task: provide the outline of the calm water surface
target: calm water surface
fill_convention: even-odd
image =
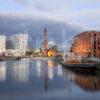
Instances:
[[[0,100],[100,100],[100,76],[83,76],[75,73],[67,69],[62,68],[62,66],[50,60],[46,61],[40,60],[27,59],[23,59],[20,61],[12,61],[0,62]]]

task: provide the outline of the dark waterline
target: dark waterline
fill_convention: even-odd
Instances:
[[[44,59],[44,61],[28,59],[23,59],[20,61],[14,61],[0,62],[0,100],[85,100],[83,99],[90,100],[99,100],[100,98],[100,76],[90,76],[92,75],[87,76],[83,76],[73,72],[70,70],[62,68],[62,66],[50,60],[46,61]]]

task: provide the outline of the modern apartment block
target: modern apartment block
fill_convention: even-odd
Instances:
[[[71,50],[75,55],[86,56],[100,57],[100,32],[96,31],[87,31],[83,32],[74,37],[74,39],[73,43],[71,47]]]
[[[11,37],[12,44],[14,44],[12,46],[14,47],[12,48],[19,51],[21,55],[25,55],[27,49],[28,41],[28,34],[15,34]]]
[[[4,35],[0,35],[0,56],[3,55],[4,55],[6,48],[5,44],[6,40],[6,37]]]

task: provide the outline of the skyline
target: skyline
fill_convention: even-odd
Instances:
[[[70,0],[71,1],[67,0],[41,0],[23,0],[0,0],[0,17],[3,16],[8,16],[20,17],[24,19],[25,18],[33,18],[44,19],[58,21],[62,22],[76,25],[80,26],[84,28],[95,28],[99,29],[100,24],[99,26],[100,20],[99,21],[100,13],[100,7],[99,5],[100,1],[96,0],[76,0],[78,1]]]
[[[0,34],[3,34],[10,35],[14,33],[18,33],[20,32],[22,33],[27,32],[29,35],[31,41],[29,41],[29,45],[33,47],[33,42],[34,44],[35,48],[38,40],[38,34],[40,34],[40,38],[41,38],[40,42],[42,45],[43,35],[43,30],[46,26],[47,30],[48,40],[51,41],[58,42],[56,43],[62,46],[60,47],[65,47],[66,43],[68,47],[68,42],[70,42],[74,36],[80,33],[80,32],[93,30],[100,31],[99,27],[100,19],[99,21],[100,15],[100,9],[99,5],[100,1],[96,0],[58,0],[35,0],[0,0]],[[62,37],[64,37],[64,40],[66,41],[61,42]]]

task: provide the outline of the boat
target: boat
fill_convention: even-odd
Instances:
[[[83,63],[78,63],[74,64],[62,63],[62,66],[70,68],[91,68],[99,66],[99,64],[89,63],[85,63],[87,64]]]
[[[60,64],[64,67],[76,69],[77,68],[78,69],[82,68],[80,69],[100,69],[100,63],[95,63],[97,62],[93,63],[95,62],[90,62],[86,61],[88,62],[83,62],[75,60],[67,61],[62,60],[62,58],[54,58],[54,61],[58,62]]]

